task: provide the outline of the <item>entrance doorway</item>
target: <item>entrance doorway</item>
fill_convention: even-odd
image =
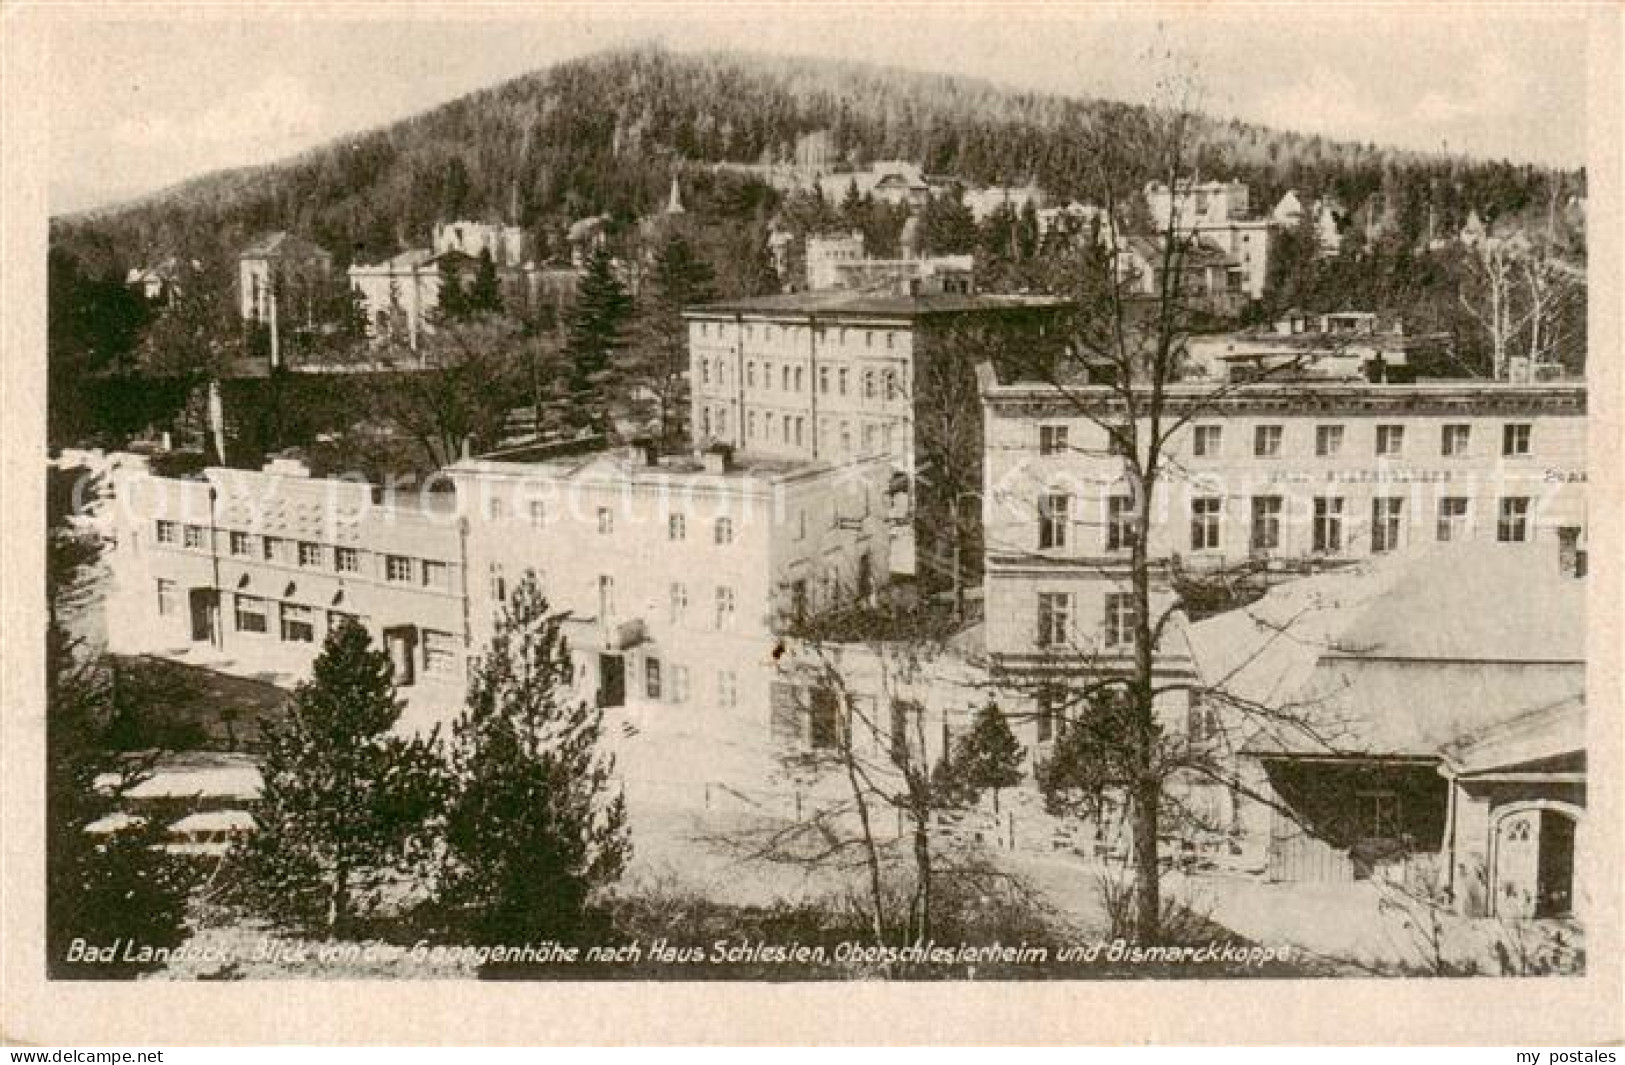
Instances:
[[[1538,884],[1535,914],[1536,918],[1570,916],[1573,911],[1573,884],[1575,835],[1576,821],[1562,813],[1548,809],[1541,812]]]
[[[1563,810],[1538,806],[1509,813],[1500,820],[1495,837],[1495,914],[1507,918],[1553,918],[1569,916],[1573,911],[1573,883],[1576,818]]]
[[[383,634],[385,644],[392,666],[394,683],[399,686],[409,686],[415,681],[415,661],[417,642],[416,628],[412,626],[401,626],[385,629]]]
[[[215,646],[220,645],[220,599],[218,591],[212,588],[192,588],[189,593],[189,600],[191,624],[191,639],[195,642],[206,642]]]
[[[599,656],[599,682],[598,702],[601,707],[624,707],[626,693],[625,660],[623,655],[604,653]]]

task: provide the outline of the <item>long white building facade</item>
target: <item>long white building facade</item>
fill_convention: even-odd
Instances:
[[[726,714],[764,740],[797,741],[769,718],[781,636],[793,619],[874,595],[890,569],[884,493],[891,469],[880,459],[841,465],[734,459],[722,449],[691,458],[657,458],[639,448],[569,456],[465,459],[445,469],[441,491],[387,494],[370,484],[310,477],[298,463],[274,463],[261,471],[208,469],[200,479],[161,478],[138,466],[124,466],[113,481],[113,588],[107,608],[110,651],[154,655],[288,684],[306,677],[328,631],[347,617],[363,624],[390,656],[412,728],[426,728],[454,717],[465,696],[469,662],[487,646],[501,605],[516,582],[533,572],[554,611],[566,613],[577,695],[604,706]]]
[[[1169,392],[1169,418],[1184,421],[1172,438],[1153,500],[1148,555],[1165,569],[1198,574],[1246,567],[1263,572],[1323,567],[1436,542],[1475,540],[1515,544],[1544,540],[1583,543],[1586,526],[1586,388],[1580,383],[1517,385],[1458,381],[1408,384],[1314,383],[1174,385]],[[985,565],[989,652],[1037,658],[1064,644],[1080,643],[1106,655],[1127,650],[1132,617],[1125,612],[1135,502],[1105,427],[1125,415],[1112,388],[1080,385],[1063,394],[1049,385],[1000,383],[986,367],[982,373],[986,431]]]

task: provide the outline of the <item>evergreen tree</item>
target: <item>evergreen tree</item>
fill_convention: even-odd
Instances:
[[[578,287],[577,300],[568,320],[566,349],[571,359],[571,388],[577,392],[588,392],[611,368],[611,357],[624,345],[624,330],[632,309],[631,299],[616,275],[609,251],[601,246],[592,253]]]
[[[683,234],[675,233],[658,249],[649,280],[646,299],[641,311],[639,378],[657,397],[660,437],[665,444],[673,444],[682,438],[682,417],[688,406],[683,388],[688,362],[686,322],[681,315],[684,309],[716,298],[715,274],[710,264],[697,255]]]
[[[562,631],[563,615],[551,613],[533,571],[523,576],[499,615],[490,647],[473,668],[466,708],[454,725],[450,755],[451,789],[446,826],[445,900],[469,913],[476,932],[495,941],[518,942],[542,936],[567,936],[582,930],[590,891],[618,879],[629,852],[624,798],[610,793],[614,758],[601,750],[602,712],[571,695],[572,666]]]
[[[156,948],[174,948],[186,939],[185,911],[193,880],[186,866],[161,850],[165,821],[128,816],[115,831],[88,831],[108,827],[110,818],[120,818],[124,794],[147,777],[157,755],[151,749],[140,755],[119,755],[109,741],[119,702],[132,703],[137,694],[122,689],[111,660],[87,652],[61,625],[59,615],[84,609],[96,592],[82,579],[100,553],[94,538],[73,533],[65,521],[75,506],[72,480],[55,473],[47,478],[46,590],[49,613],[46,634],[46,964],[49,977],[63,979],[126,979],[156,966],[125,957],[121,946],[110,963],[95,959],[69,961],[75,941],[104,949],[118,941]]]
[[[964,204],[961,189],[956,186],[952,193],[932,196],[922,210],[921,220],[926,253],[933,255],[951,255],[966,254],[975,250],[977,235],[976,223],[970,209]]]
[[[392,736],[403,706],[396,695],[389,655],[372,647],[366,628],[348,619],[330,631],[309,679],[296,688],[286,722],[266,722],[262,727],[267,747],[262,767],[262,792],[252,809],[258,828],[241,850],[244,881],[249,903],[271,919],[317,922],[336,934],[377,901],[374,891],[393,878],[422,868],[432,848],[431,821],[439,807],[442,783],[435,735],[423,740]]]
[[[471,306],[468,293],[464,285],[461,273],[448,263],[442,267],[443,277],[439,291],[436,312],[439,319],[448,322],[463,322],[470,316]]]
[[[502,296],[495,263],[488,249],[481,249],[475,276],[467,297],[467,310],[472,314],[498,314],[502,312],[503,306]]]
[[[993,790],[995,813],[999,808],[998,796],[1000,789],[1018,784],[1022,777],[1021,767],[1025,749],[1017,740],[1003,713],[995,703],[989,702],[976,714],[971,731],[958,739],[948,769],[948,779],[968,794],[978,795],[985,790]]]

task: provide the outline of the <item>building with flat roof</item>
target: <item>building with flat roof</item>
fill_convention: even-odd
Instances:
[[[631,706],[662,713],[711,713],[768,737],[769,687],[776,673],[775,647],[789,621],[874,595],[889,572],[889,530],[885,505],[890,466],[880,457],[837,464],[734,457],[721,448],[693,457],[658,456],[650,449],[631,448],[576,456],[529,458],[525,452],[461,460],[447,468],[467,521],[468,610],[472,647],[484,646],[506,592],[528,571],[534,571],[553,609],[566,611],[579,691],[606,707]]]
[[[417,701],[454,708],[461,700],[468,637],[464,606],[464,532],[451,494],[388,493],[367,483],[311,478],[299,463],[273,462],[260,472],[210,467],[197,479],[159,478],[138,465],[120,467],[112,479],[114,588],[107,601],[109,649],[117,653],[149,654],[286,681],[305,677],[329,629],[346,617],[358,621],[390,652],[397,684]]]
[[[1529,385],[1454,380],[1411,384],[1327,383],[1177,384],[1167,387],[1166,424],[1176,424],[1162,457],[1147,551],[1157,570],[1152,599],[1163,606],[1174,601],[1173,581],[1181,574],[1247,574],[1259,579],[1393,553],[1422,544],[1470,541],[1496,545],[1584,543],[1586,524],[1586,388],[1580,383]],[[989,367],[982,371],[988,488],[983,504],[988,653],[1039,662],[1055,648],[1084,648],[1104,662],[1130,653],[1132,634],[1128,581],[1136,504],[1107,428],[1127,417],[1118,392],[1106,386],[1005,383]]]
[[[961,585],[972,583],[980,553],[973,524],[982,471],[981,405],[976,393],[975,364],[987,358],[1009,367],[1044,365],[1064,344],[1067,301],[1045,297],[944,294],[901,296],[829,291],[725,301],[688,309],[693,433],[698,444],[728,443],[739,456],[834,462],[884,455],[892,461],[911,491],[916,572],[927,583],[948,584],[955,568],[955,543]]]

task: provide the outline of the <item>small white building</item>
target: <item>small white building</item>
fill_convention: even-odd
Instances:
[[[436,222],[433,232],[432,245],[434,255],[456,252],[476,260],[484,253],[488,253],[497,266],[519,267],[527,261],[524,231],[517,225],[468,221]]]

